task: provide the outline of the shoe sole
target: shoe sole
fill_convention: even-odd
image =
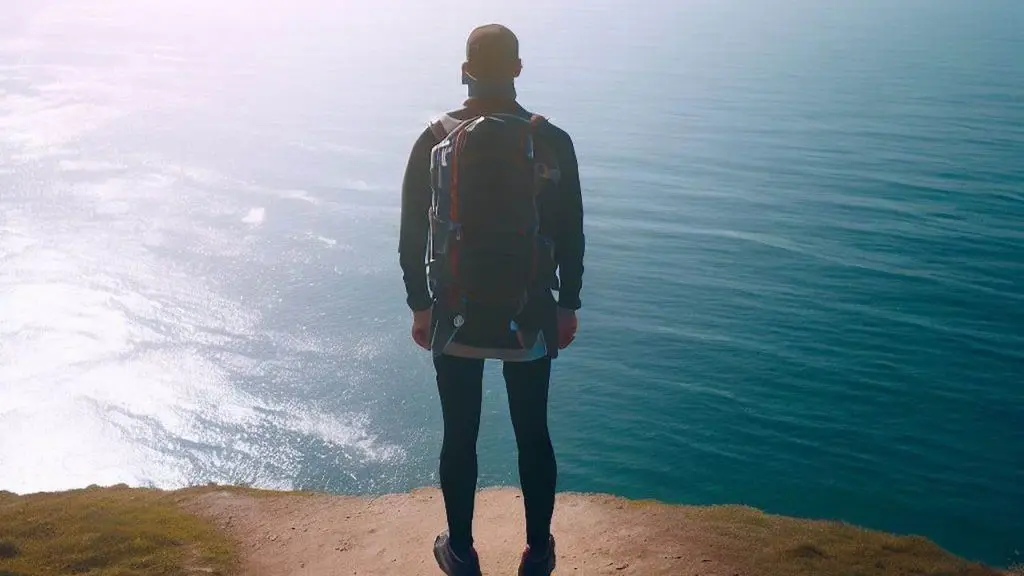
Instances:
[[[454,576],[452,572],[445,568],[442,553],[436,545],[433,550],[434,557],[437,564],[440,570],[447,576]]]
[[[436,562],[440,570],[447,576],[452,576],[451,572],[444,567],[442,556],[436,544],[433,549],[433,553]]]
[[[557,560],[557,553],[555,553],[554,543],[552,541],[552,553],[549,564],[545,567],[546,575],[551,576],[554,572],[556,568]],[[521,576],[523,568],[521,564],[520,570],[517,574]]]

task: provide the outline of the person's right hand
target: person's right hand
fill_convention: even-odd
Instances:
[[[413,311],[413,320],[411,334],[414,341],[417,345],[426,350],[430,350],[430,338],[431,312],[429,308],[424,311]]]

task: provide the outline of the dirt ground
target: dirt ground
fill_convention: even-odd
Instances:
[[[206,492],[196,497],[187,507],[217,523],[241,543],[244,560],[243,574],[254,576],[436,576],[440,573],[431,554],[433,539],[445,527],[442,497],[437,489],[425,489],[406,494],[370,498],[291,494],[254,495],[230,490]],[[686,520],[678,507],[635,503],[607,496],[559,494],[553,528],[558,548],[557,574],[602,575],[738,576],[741,572],[715,559],[715,544],[693,523]],[[508,489],[480,491],[477,498],[474,535],[485,575],[514,575],[525,543],[522,500],[519,491]]]

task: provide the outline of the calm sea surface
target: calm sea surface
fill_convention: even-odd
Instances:
[[[169,488],[209,481],[357,493],[400,491],[435,483],[441,419],[428,356],[411,345],[397,255],[400,181],[410,147],[429,117],[462,101],[458,70],[465,36],[474,24],[501,20],[519,33],[523,47],[522,101],[572,132],[581,162],[588,242],[580,338],[556,365],[550,410],[563,490],[606,492],[686,503],[744,503],[782,514],[843,519],[881,529],[927,535],[959,554],[1005,566],[1024,554],[1024,3],[1019,0],[744,0],[504,2],[315,1],[265,2],[178,0],[5,0],[0,19],[0,489],[27,492],[123,482]],[[481,485],[516,484],[514,443],[497,365],[488,368],[481,453]]]

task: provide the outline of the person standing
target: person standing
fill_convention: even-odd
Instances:
[[[412,337],[417,345],[432,352],[444,426],[439,469],[448,527],[434,542],[434,554],[440,568],[450,576],[479,576],[480,562],[474,546],[472,527],[478,473],[476,446],[480,423],[484,361],[501,360],[518,452],[518,465],[526,518],[526,546],[520,561],[519,576],[548,575],[554,570],[556,554],[551,527],[558,469],[548,427],[547,407],[552,360],[576,338],[585,246],[581,187],[576,155],[570,135],[542,117],[528,111],[518,102],[515,83],[522,70],[518,37],[504,25],[490,24],[475,28],[469,36],[461,75],[469,93],[462,107],[431,122],[414,143],[403,180],[399,251],[407,304],[412,312]]]

